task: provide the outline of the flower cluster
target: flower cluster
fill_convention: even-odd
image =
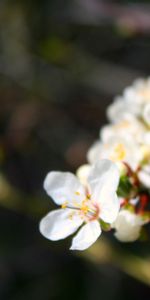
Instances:
[[[91,246],[98,238],[101,234],[103,229],[105,231],[112,230],[116,238],[123,242],[129,242],[134,241],[139,238],[144,225],[149,223],[150,217],[149,205],[150,199],[150,78],[136,80],[133,85],[125,89],[122,96],[117,97],[107,110],[107,115],[110,123],[101,129],[99,139],[92,145],[87,154],[87,164],[82,166],[77,170],[76,175],[68,172],[57,172],[53,171],[48,174],[44,182],[44,188],[47,193],[60,208],[51,212],[42,219],[40,223],[40,232],[47,238],[51,240],[56,240],[63,239],[77,231],[72,241],[71,249],[83,250]]]

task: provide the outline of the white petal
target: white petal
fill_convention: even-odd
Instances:
[[[118,215],[120,207],[120,202],[116,194],[115,193],[113,197],[110,193],[110,195],[109,195],[106,190],[106,199],[104,196],[104,192],[103,194],[104,202],[103,200],[100,204],[100,218],[105,222],[110,224],[114,222],[116,219]]]
[[[63,239],[72,234],[80,227],[83,222],[76,212],[71,209],[61,209],[55,210],[46,215],[41,221],[39,227],[41,234],[47,238],[48,239],[53,241]]]
[[[114,234],[117,239],[122,242],[132,242],[136,241],[139,237],[140,235],[141,227],[138,227],[134,228],[134,232],[133,230],[127,234],[125,232],[125,234],[120,231],[116,231],[115,234]]]
[[[100,159],[101,147],[101,143],[100,141],[96,141],[90,148],[87,153],[87,159],[90,164],[92,164],[96,162],[96,161]]]
[[[76,172],[76,176],[78,177],[80,181],[83,185],[87,186],[87,180],[91,167],[89,164],[86,164],[82,165],[78,168]]]
[[[91,169],[90,176],[89,174],[88,180],[91,190],[93,200],[97,201],[101,201],[99,202],[106,200],[101,198],[101,194],[104,193],[106,197],[107,193],[110,195],[112,193],[113,195],[118,186],[119,180],[119,170],[116,164],[109,160],[105,160],[105,159],[97,162]]]
[[[123,98],[121,97],[116,97],[113,103],[108,106],[106,112],[108,118],[111,122],[115,122],[123,118],[128,112],[127,108],[126,110],[126,105]]]
[[[131,116],[139,114],[139,111],[140,109],[138,104],[137,101],[135,101],[133,93],[131,93],[130,93],[130,97],[127,97],[127,88],[124,95],[120,97],[117,97],[115,98],[113,103],[109,106],[108,107],[106,112],[107,114],[108,119],[112,122],[115,123],[122,120],[127,118]],[[131,95],[132,94],[132,97]]]
[[[150,187],[150,173],[144,172],[145,171],[141,171],[138,173],[138,177],[140,181],[143,185],[149,189]]]
[[[117,239],[123,242],[130,242],[134,241],[138,238],[140,234],[141,226],[144,225],[144,220],[139,216],[134,214],[127,210],[121,210],[117,218],[112,227],[116,229],[115,235]]]
[[[119,211],[120,205],[119,199],[118,198],[116,194],[116,190],[118,186],[119,180],[119,171],[115,163],[112,162],[108,160],[102,160],[93,166],[93,167],[92,171],[89,177],[89,181],[91,188],[92,199],[97,203],[99,203],[100,213],[100,218],[104,220],[105,222],[110,223],[114,222],[116,218]]]
[[[101,233],[101,229],[98,221],[93,221],[88,223],[82,227],[74,238],[73,237],[71,248],[69,249],[74,250],[84,250],[91,246],[98,238],[99,237]]]
[[[143,141],[146,145],[150,146],[150,131],[149,131],[145,132],[145,134],[143,136]]]
[[[53,171],[49,173],[48,173],[45,179],[44,184],[44,188],[49,196],[51,196],[56,204],[60,205],[66,202],[67,203],[71,204],[76,203],[80,203],[83,199],[85,195],[85,192],[83,187],[79,181],[76,177],[76,176],[71,173],[67,172],[57,172]]]

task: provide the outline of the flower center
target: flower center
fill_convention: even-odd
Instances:
[[[98,205],[95,203],[94,203],[90,200],[86,198],[87,199],[83,200],[80,208],[80,212],[79,212],[81,216],[82,217],[87,221],[91,221],[95,220],[99,218],[99,214],[100,210]]]
[[[91,195],[87,194],[85,199],[80,203],[78,201],[74,200],[71,205],[66,201],[63,203],[61,207],[64,208],[69,208],[75,211],[79,211],[78,212],[81,218],[85,220],[87,223],[87,221],[91,221],[95,220],[99,218],[100,209],[98,205],[94,202],[91,199]],[[76,195],[80,195],[76,192],[75,193]],[[71,212],[71,219],[73,215]]]
[[[112,155],[111,154],[110,159],[114,161],[119,161],[117,160],[121,161],[125,158],[126,154],[126,152],[125,148],[123,144],[120,143],[118,144],[114,147]]]

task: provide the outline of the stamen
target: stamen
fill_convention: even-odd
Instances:
[[[66,201],[60,206],[63,208],[68,208],[74,211],[70,213],[69,218],[70,219],[72,220],[73,216],[75,213],[75,211],[78,211],[80,215],[80,217],[84,219],[86,221],[91,221],[97,219],[99,216],[99,207],[94,203],[89,199],[91,199],[91,195],[89,194],[87,194],[85,199],[81,202],[83,203],[79,203],[75,200],[72,201],[73,205],[72,207],[72,204],[68,205],[68,201]]]
[[[75,195],[79,196],[80,194],[81,193],[77,191],[76,190]]]
[[[61,206],[62,210],[63,209],[67,207],[68,201],[65,201]]]

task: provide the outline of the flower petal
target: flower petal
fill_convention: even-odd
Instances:
[[[69,249],[74,250],[84,250],[91,246],[98,238],[99,237],[101,233],[101,229],[98,221],[93,221],[88,223],[82,227],[74,238],[73,237],[71,248]]]
[[[95,163],[96,161],[100,159],[101,147],[101,143],[99,140],[95,142],[94,143],[90,148],[87,153],[87,161],[91,164]]]
[[[97,202],[98,201],[100,202],[106,199],[102,199],[101,196],[102,192],[105,193],[105,197],[107,193],[107,191],[109,195],[115,193],[119,183],[119,170],[116,164],[109,160],[104,159],[97,162],[91,169],[90,176],[89,174],[88,181],[90,186],[93,199]]]
[[[119,211],[120,203],[118,197],[117,199],[116,190],[117,189],[119,182],[119,171],[115,163],[112,162],[108,160],[102,160],[95,164],[95,165],[89,177],[89,181],[91,188],[92,200],[99,204],[100,212],[100,218],[106,222],[111,224],[116,218]]]
[[[120,207],[120,202],[116,194],[116,192],[113,196],[108,193],[106,193],[106,200],[103,192],[102,197],[104,197],[104,202],[103,200],[100,204],[100,218],[105,222],[110,224],[114,222],[116,219],[118,215]]]
[[[76,175],[80,181],[84,186],[87,186],[87,180],[91,167],[91,165],[87,164],[83,164],[85,165],[81,165],[78,169],[77,168]]]
[[[66,202],[67,203],[72,204],[77,203],[81,203],[85,196],[85,192],[84,188],[76,177],[76,176],[71,173],[67,172],[61,172],[53,171],[49,173],[48,173],[45,179],[44,184],[44,188],[49,196],[51,196],[56,204],[61,205]]]
[[[51,212],[44,217],[41,221],[39,227],[41,234],[47,238],[48,239],[53,241],[63,239],[72,234],[80,227],[83,222],[83,221],[76,212],[71,209],[65,208],[67,209],[58,209]]]
[[[116,230],[115,234],[114,234],[117,239],[123,242],[131,242],[137,240],[140,234],[141,228],[141,227],[144,223],[144,221],[140,216],[130,212],[130,211],[124,209],[120,211],[117,218],[115,222],[113,223],[112,228],[115,228]]]

